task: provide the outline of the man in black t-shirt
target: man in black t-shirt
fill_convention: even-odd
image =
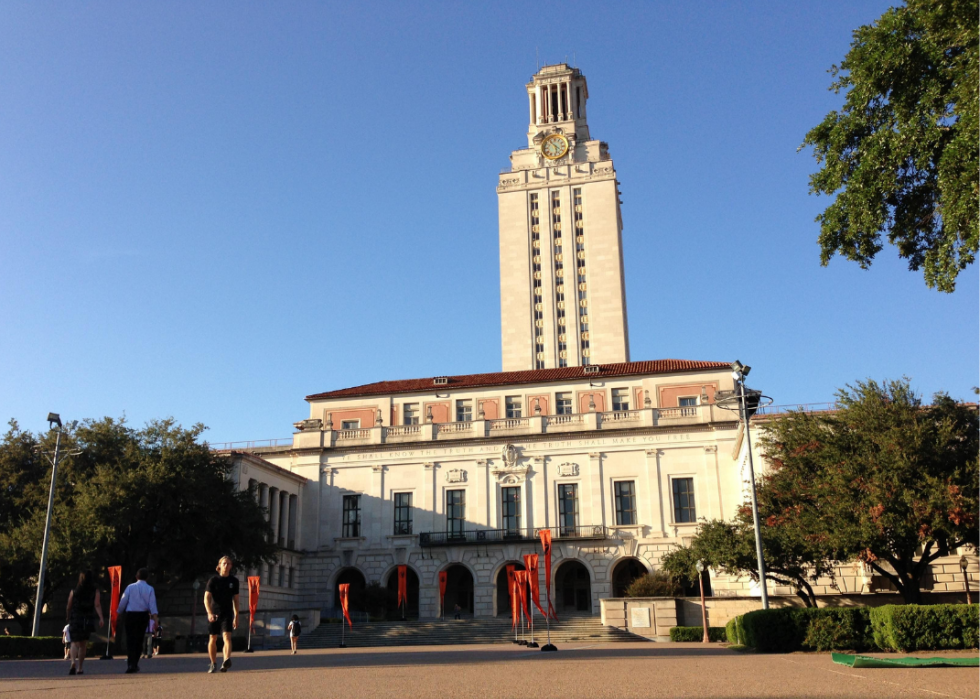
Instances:
[[[217,636],[222,635],[224,644],[223,653],[224,659],[219,671],[225,672],[231,667],[232,633],[237,627],[237,621],[239,606],[239,580],[231,575],[232,560],[226,556],[220,559],[217,568],[218,575],[212,576],[205,587],[204,601],[208,616],[210,637],[208,649],[210,661],[208,673],[216,672],[217,654]]]

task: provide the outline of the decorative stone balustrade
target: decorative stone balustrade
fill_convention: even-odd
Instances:
[[[371,428],[319,431],[305,430],[294,434],[294,448],[324,448],[374,444],[487,438],[491,437],[610,430],[621,430],[703,424],[715,422],[731,422],[737,419],[736,414],[713,405],[664,408],[646,408],[634,410],[583,413],[441,423],[428,423],[419,425],[377,426]]]

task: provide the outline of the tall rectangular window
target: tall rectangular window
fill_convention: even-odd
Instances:
[[[456,422],[468,422],[473,420],[473,409],[472,400],[468,399],[456,401]]]
[[[521,526],[521,498],[520,487],[504,487],[502,490],[502,511],[503,527],[508,535],[518,534]]]
[[[464,534],[465,510],[465,490],[446,490],[446,504],[447,532],[450,537],[462,537]]]
[[[629,388],[614,388],[612,391],[612,411],[629,411]]]
[[[518,418],[522,418],[522,400],[520,396],[510,396],[505,398],[506,413],[506,417],[510,419]]]
[[[415,425],[419,424],[419,403],[407,403],[403,405],[403,425]]]
[[[697,407],[699,403],[698,397],[680,397],[678,400],[678,405],[681,409],[681,414],[685,416],[697,415]]]
[[[696,522],[695,502],[693,484],[693,478],[674,478],[672,480],[674,523],[692,523]]]
[[[573,536],[576,534],[578,525],[578,513],[577,484],[571,483],[558,484],[559,536]]]
[[[342,537],[360,537],[360,518],[359,495],[345,495],[343,498],[343,507],[342,516],[343,528]]]
[[[614,483],[616,521],[617,525],[637,525],[636,510],[635,485],[634,481],[618,481]]]
[[[572,393],[558,393],[556,396],[556,414],[560,415],[567,414],[572,414]]]
[[[394,535],[408,535],[412,534],[412,493],[394,493]]]

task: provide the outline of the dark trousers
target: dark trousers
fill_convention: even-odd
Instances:
[[[141,655],[144,642],[144,636],[149,622],[150,612],[126,612],[125,624],[127,652],[127,665],[130,667],[138,667],[139,660]]]

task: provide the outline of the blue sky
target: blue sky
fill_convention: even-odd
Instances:
[[[0,5],[0,414],[39,430],[50,410],[70,419],[124,415],[135,424],[164,416],[208,425],[214,442],[288,436],[293,421],[307,417],[306,394],[384,379],[500,370],[496,178],[512,150],[526,145],[527,110],[524,86],[540,63],[574,62],[588,77],[590,132],[608,143],[622,184],[626,278],[632,358],[740,359],[754,367],[751,383],[782,404],[831,401],[836,388],[859,379],[909,377],[925,396],[940,389],[967,400],[978,381],[978,273],[970,267],[952,296],[932,291],[887,246],[868,272],[840,258],[821,268],[814,218],[830,201],[808,195],[808,176],[817,167],[809,152],[796,152],[806,131],[843,100],[829,91],[827,69],[845,55],[854,28],[880,17],[886,2],[408,3],[61,3],[8,1]]]

